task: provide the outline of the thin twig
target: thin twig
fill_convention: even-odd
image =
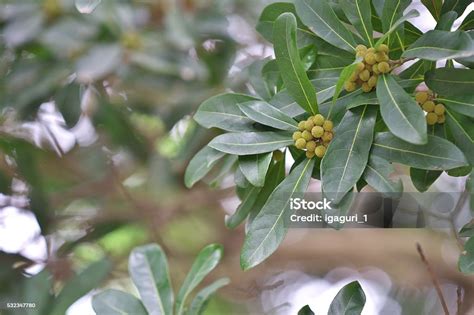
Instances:
[[[416,243],[416,247],[419,254],[423,263],[424,263],[427,270],[430,275],[431,278],[434,286],[436,290],[442,306],[444,311],[446,315],[449,315],[449,311],[444,297],[441,289],[440,284],[435,273],[434,272],[430,264],[426,258],[423,252],[421,245],[418,243]]]

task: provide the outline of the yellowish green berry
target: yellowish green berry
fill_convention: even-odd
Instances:
[[[312,138],[311,132],[307,131],[309,130],[304,130],[306,131],[303,131],[302,136],[302,138],[306,140],[307,141],[308,141],[312,140],[313,136]]]
[[[326,149],[326,147],[322,145],[318,145],[320,146],[316,147],[315,152],[314,152],[317,157],[321,158],[325,155]]]
[[[323,127],[319,126],[316,126],[312,128],[311,133],[315,138],[319,138],[323,136],[324,132],[324,131]]]
[[[299,131],[297,131],[293,133],[292,137],[294,141],[295,141],[302,137],[302,133]]]
[[[314,116],[313,117],[313,121],[316,127],[317,126],[322,126],[325,120],[324,116],[320,115],[322,114],[318,114]]]
[[[439,124],[440,124],[444,123],[446,119],[444,114],[439,116],[438,115],[437,122]]]
[[[324,142],[328,142],[332,140],[333,136],[332,132],[327,131],[325,132],[324,133],[322,137],[322,139]]]
[[[426,120],[428,124],[429,125],[433,125],[438,121],[438,117],[435,113],[431,112],[426,115]]]
[[[427,102],[423,103],[422,107],[424,111],[429,112],[433,112],[435,108],[435,106],[434,102],[430,101],[425,101]]]
[[[383,61],[384,62],[380,62],[377,67],[380,72],[383,73],[388,73],[390,70],[390,66],[387,62]]]
[[[420,104],[421,104],[425,103],[428,99],[428,93],[424,91],[420,91],[415,94],[415,100]]]
[[[300,131],[304,131],[305,129],[305,121],[300,121],[298,124],[298,128]]]
[[[297,140],[296,139],[295,146],[299,149],[304,149],[306,146],[306,140],[302,138],[301,138]]]
[[[315,156],[315,152],[313,151],[306,151],[306,157],[309,159],[313,158]]]
[[[316,142],[314,141],[310,141],[306,143],[306,149],[309,151],[314,151],[316,147]]]
[[[332,131],[333,129],[333,122],[329,120],[326,120],[323,125],[323,129],[326,131]]]
[[[434,108],[434,112],[439,116],[444,114],[445,112],[445,108],[443,104],[436,104]]]
[[[363,70],[359,75],[359,78],[363,81],[367,81],[370,77],[370,72],[366,69],[367,70]]]

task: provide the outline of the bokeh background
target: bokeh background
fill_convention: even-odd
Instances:
[[[218,132],[203,130],[190,117],[202,101],[213,95],[227,91],[254,93],[248,75],[258,70],[259,61],[272,55],[272,47],[254,30],[259,14],[268,1],[242,0],[32,0],[18,1],[0,0],[0,298],[18,300],[24,280],[46,268],[52,275],[52,290],[59,290],[76,272],[92,262],[107,257],[113,262],[113,270],[105,280],[68,309],[67,315],[94,314],[90,303],[92,295],[107,287],[136,293],[127,273],[127,259],[132,247],[152,242],[160,243],[168,255],[173,283],[181,283],[197,252],[209,242],[224,244],[225,257],[219,267],[205,282],[227,275],[233,281],[213,298],[205,314],[294,314],[307,303],[320,315],[326,312],[332,299],[343,285],[355,279],[360,281],[367,295],[367,303],[363,314],[441,314],[440,303],[426,269],[416,252],[415,243],[420,243],[440,280],[444,294],[453,313],[458,309],[458,300],[464,300],[459,314],[474,314],[474,278],[458,273],[456,264],[460,251],[454,232],[470,219],[468,204],[442,218],[438,229],[292,230],[279,250],[263,264],[247,272],[240,271],[239,256],[245,227],[230,231],[224,227],[224,217],[238,207],[229,164],[221,165],[205,182],[186,189],[183,182],[184,169],[192,156]],[[430,191],[462,192],[466,178],[442,175]],[[421,3],[415,1],[409,9],[415,7],[422,15],[413,22],[423,31],[432,29],[436,23]],[[406,169],[397,168],[407,190],[413,190]],[[316,192],[319,187],[316,180],[310,188]],[[470,5],[459,22],[474,8]]]

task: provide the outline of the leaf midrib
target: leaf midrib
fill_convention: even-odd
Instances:
[[[368,33],[368,30],[365,24],[365,21],[362,16],[359,5],[359,0],[355,0],[355,2],[360,19],[362,25],[368,41],[370,46],[372,47],[373,46],[372,35],[371,37]]]
[[[463,161],[457,160],[439,156],[436,156],[424,153],[408,150],[390,146],[386,146],[378,143],[375,143],[372,145],[382,147],[388,149],[402,152],[416,154],[414,155],[419,155],[437,159],[449,160],[457,162],[465,162]]]

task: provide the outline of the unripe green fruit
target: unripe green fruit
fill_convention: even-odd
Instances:
[[[376,52],[375,48],[371,47],[367,49],[367,53],[375,53]]]
[[[438,117],[435,113],[431,112],[426,115],[426,120],[428,124],[429,125],[433,125],[438,121]]]
[[[295,145],[298,149],[304,149],[306,146],[306,140],[302,138],[298,138],[300,139],[296,140]]]
[[[388,53],[389,49],[389,48],[386,44],[382,44],[378,47],[378,51]]]
[[[349,82],[355,82],[357,80],[358,76],[358,72],[353,72],[349,78]]]
[[[305,129],[305,121],[300,121],[298,124],[298,128],[300,131],[304,131]]]
[[[363,70],[359,75],[359,78],[363,81],[367,81],[370,77],[370,72],[366,69],[367,70]]]
[[[360,44],[356,46],[356,51],[366,51],[367,49],[368,48],[364,45]]]
[[[380,71],[378,69],[378,64],[374,64],[372,67],[372,71],[373,73],[378,75],[379,73],[380,75]]]
[[[309,151],[314,151],[316,147],[317,146],[315,141],[310,141],[306,143],[306,149]]]
[[[326,147],[322,145],[321,145],[317,147],[316,146],[315,152],[314,152],[317,157],[322,158],[325,154],[326,151]]]
[[[439,116],[438,115],[437,122],[439,124],[440,124],[444,123],[446,119],[444,114]]]
[[[420,104],[421,104],[425,103],[428,99],[428,93],[423,91],[419,92],[418,91],[415,95],[415,100]]]
[[[306,131],[303,131],[302,136],[302,138],[306,140],[307,141],[308,141],[312,140],[313,136],[312,138],[311,132],[307,131],[309,130],[304,130]]]
[[[363,69],[364,71],[365,66],[366,65],[362,62],[359,62],[356,66],[356,71],[361,72]]]
[[[314,126],[314,121],[313,123],[312,119],[308,119],[305,123],[305,128],[307,131],[311,131],[311,130]]]
[[[365,54],[366,56],[366,51],[357,51],[356,53],[356,57],[359,57],[364,58]]]
[[[273,152],[273,158],[275,161],[279,161],[283,160],[284,156],[282,152],[278,150],[277,150]]]
[[[323,136],[324,132],[324,131],[323,127],[319,126],[316,126],[312,128],[311,133],[315,138],[319,138]]]
[[[293,133],[292,138],[294,141],[295,141],[302,137],[302,133],[299,131],[297,131]]]
[[[434,102],[430,101],[425,101],[427,102],[423,103],[422,107],[424,111],[429,112],[433,112],[435,108],[435,106]]]
[[[327,148],[328,147],[330,142],[326,141],[327,142],[323,142],[323,145]]]
[[[313,151],[306,151],[306,157],[309,159],[313,158],[315,156],[315,152]]]
[[[375,58],[376,62],[380,62],[385,61],[385,54],[382,52],[378,52],[375,54]]]
[[[373,53],[369,53],[369,52],[365,55],[364,59],[367,64],[372,65],[376,63],[375,56],[375,54]]]
[[[382,73],[386,73],[390,71],[390,65],[388,63],[384,61],[385,62],[380,62],[377,67],[380,72]]]
[[[333,129],[333,122],[329,120],[326,120],[323,125],[323,129],[326,131],[332,131]]]
[[[322,114],[318,114],[313,117],[313,121],[316,126],[322,126],[325,120],[324,116],[320,115]]]
[[[364,92],[370,92],[372,89],[373,88],[369,86],[368,83],[364,82],[361,87]]]
[[[366,65],[366,69],[370,72],[372,71],[374,65]]]
[[[322,137],[322,139],[324,142],[328,142],[332,140],[333,136],[332,132],[327,131],[325,132],[324,133]]]
[[[373,88],[374,87],[376,86],[377,81],[377,77],[378,76],[375,75],[371,76],[367,83],[369,87]]]
[[[445,108],[443,104],[437,104],[434,108],[434,112],[439,116],[444,114],[445,112]]]
[[[356,85],[355,83],[350,81],[346,81],[344,85],[344,87],[347,92],[351,92],[355,90],[356,89]]]

